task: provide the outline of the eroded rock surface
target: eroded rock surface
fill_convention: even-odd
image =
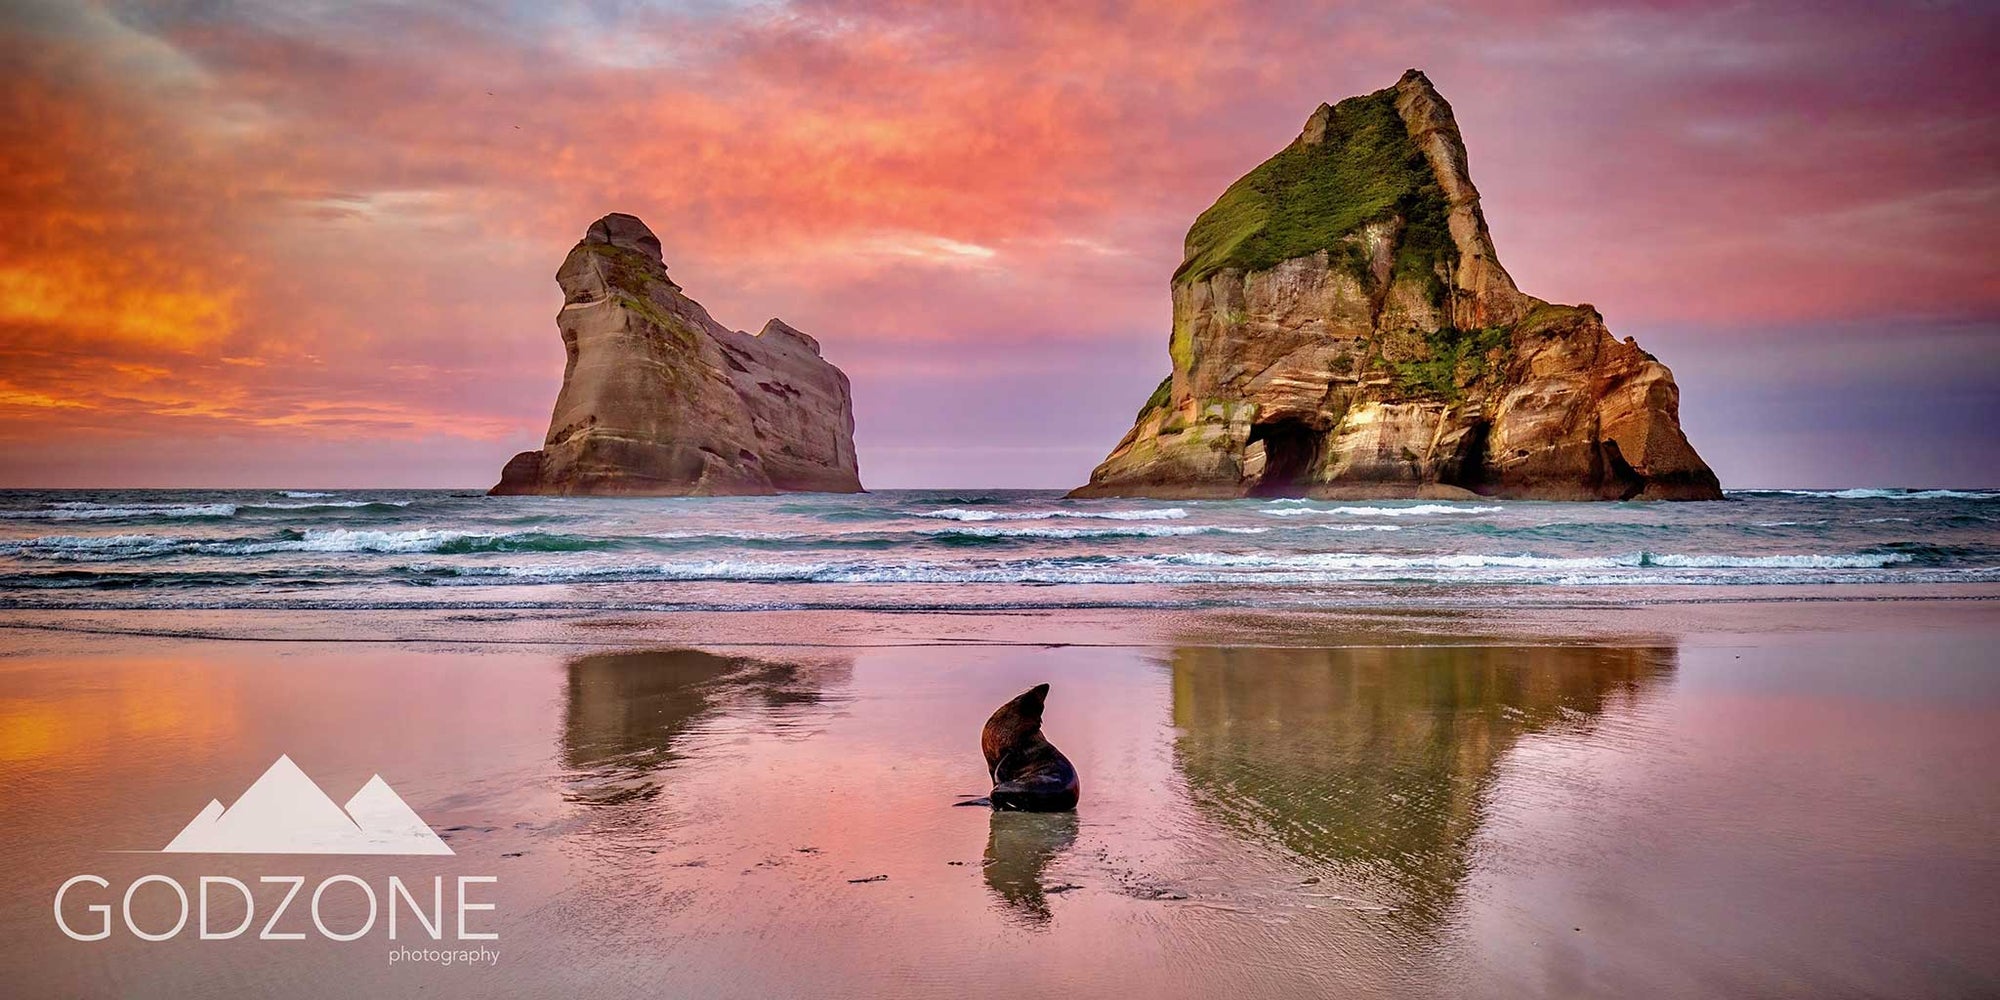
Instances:
[[[1135,424],[1075,496],[1236,497],[1240,496],[1417,497],[1482,495],[1538,499],[1720,499],[1719,483],[1679,429],[1677,388],[1668,368],[1629,339],[1614,339],[1593,307],[1553,305],[1518,291],[1494,251],[1452,110],[1422,73],[1412,69],[1392,88],[1317,108],[1294,143],[1241,179],[1192,225],[1172,287],[1171,373],[1141,409]]]
[[[557,320],[567,355],[563,382],[542,449],[518,454],[506,464],[494,494],[720,495],[765,494],[783,491],[859,492],[850,387],[844,372],[821,358],[818,341],[774,318],[756,335],[724,328],[669,278],[659,241],[643,222],[631,215],[611,214],[593,224],[556,273],[566,299]]]

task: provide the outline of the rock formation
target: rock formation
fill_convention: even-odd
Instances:
[[[1493,249],[1452,110],[1422,73],[1411,69],[1394,87],[1317,108],[1294,143],[1232,185],[1192,226],[1172,286],[1171,372],[1141,409],[1135,425],[1074,496],[1238,497],[1243,496],[1398,497],[1482,495],[1540,499],[1720,499],[1719,483],[1679,429],[1677,388],[1667,367],[1630,340],[1615,340],[1593,307],[1553,305],[1518,291]]]
[[[756,335],[725,329],[669,279],[659,240],[638,218],[614,213],[593,223],[556,274],[566,299],[557,320],[567,354],[563,382],[542,449],[518,454],[506,464],[493,494],[634,495],[744,495],[792,491],[859,492],[849,381],[843,372],[822,358],[816,340],[774,318]]]

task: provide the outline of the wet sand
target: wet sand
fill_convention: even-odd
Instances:
[[[1690,603],[1639,608],[1347,614],[661,615],[513,621],[501,615],[326,616],[13,614],[0,620],[0,966],[15,995],[845,996],[1978,996],[2000,988],[2000,782],[1990,765],[2000,751],[2000,604],[1964,601]],[[72,924],[144,873],[168,874],[193,890],[200,875],[352,874],[372,883],[491,874],[475,924],[499,938],[453,946],[497,951],[494,964],[395,963],[383,926],[353,942],[328,941],[294,912],[303,941],[136,939],[119,923],[107,941],[69,941],[50,912],[57,885],[88,871],[114,887],[65,907]],[[229,802],[285,753],[341,802],[378,772],[457,852],[448,858],[158,855],[157,851],[212,797]],[[976,731],[994,705],[1041,680],[1054,685],[1045,729],[1083,773],[1084,804],[1074,816],[1007,815],[949,805],[957,794],[985,792]],[[172,925],[172,893],[154,884],[133,899],[140,928]],[[334,928],[359,927],[366,904],[338,886],[321,910]]]

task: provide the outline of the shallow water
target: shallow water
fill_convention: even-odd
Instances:
[[[1466,605],[1650,601],[1661,587],[1736,589],[1791,585],[1921,587],[2000,584],[2000,492],[1937,490],[1742,491],[1721,502],[1683,504],[1387,501],[1070,501],[1051,491],[888,491],[866,495],[680,499],[491,498],[463,491],[0,491],[0,609],[507,609],[527,613],[590,610],[1175,607],[1326,607],[1450,601]]]
[[[1547,639],[1285,634],[1286,646],[1196,641],[1055,648],[981,645],[651,646],[637,624],[609,632],[607,648],[554,644],[226,642],[15,631],[0,667],[0,964],[17,995],[360,994],[682,996],[1407,996],[1974,996],[2000,990],[2000,778],[2000,675],[1990,665],[2000,623],[1969,604],[1951,625],[1725,633],[1708,627],[1576,644]],[[392,964],[382,927],[356,942],[171,939],[70,942],[53,925],[55,886],[85,871],[121,887],[153,871],[194,886],[200,874],[353,873],[368,880],[490,873],[497,966]],[[145,853],[164,845],[211,797],[229,802],[283,752],[340,801],[378,771],[456,851],[454,858],[191,857]],[[1041,680],[1053,685],[1046,731],[1083,773],[1084,803],[1074,816],[1007,815],[949,805],[957,794],[984,792],[976,731],[993,706]],[[152,885],[133,904],[142,929],[171,925],[171,894]],[[326,899],[330,926],[357,927],[364,908],[343,889]],[[986,634],[1046,635],[1045,622],[999,618]]]

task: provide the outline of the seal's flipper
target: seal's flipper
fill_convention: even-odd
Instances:
[[[1064,759],[1059,766],[1051,766],[1036,774],[1026,775],[996,785],[989,797],[996,811],[1057,812],[1073,810],[1079,799],[1079,785],[1073,770]]]

